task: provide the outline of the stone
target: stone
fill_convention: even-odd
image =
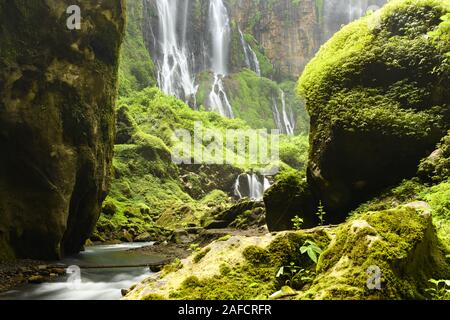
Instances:
[[[66,10],[69,5],[68,1],[14,1],[0,0],[0,11],[2,48],[0,54],[0,143],[2,147],[0,161],[0,259],[4,258],[3,253],[8,252],[9,258],[57,259],[65,255],[78,252],[92,231],[99,216],[102,203],[107,193],[113,153],[114,131],[114,105],[116,97],[118,60],[125,19],[124,1],[116,0],[97,3],[87,0],[77,1],[85,18],[81,24],[81,30],[71,31],[66,28]]]
[[[45,282],[45,280],[44,276],[40,275],[36,275],[32,276],[28,278],[28,282],[34,284],[39,284]]]
[[[151,241],[151,237],[150,233],[146,232],[143,233],[134,238],[134,241],[139,242],[146,242]]]
[[[420,160],[431,153],[450,128],[449,98],[447,84],[450,80],[444,61],[447,57],[447,43],[443,40],[430,41],[427,36],[440,22],[440,17],[447,12],[447,6],[441,2],[421,2],[416,5],[403,5],[403,1],[391,1],[379,11],[377,16],[368,16],[344,27],[324,46],[306,68],[299,81],[298,93],[305,98],[308,111],[311,117],[310,152],[307,173],[307,180],[310,191],[324,204],[330,223],[341,223],[350,211],[387,187],[397,184],[403,180],[415,176]],[[380,21],[376,28],[366,28],[373,23],[378,16]],[[422,11],[430,12],[425,18]]]

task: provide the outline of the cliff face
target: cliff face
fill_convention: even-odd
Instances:
[[[263,49],[265,54],[274,65],[274,78],[280,80],[288,78],[294,79],[300,74],[307,63],[313,56],[319,47],[321,42],[321,30],[319,20],[319,15],[320,7],[318,7],[315,0],[294,1],[290,0],[268,1],[257,1],[229,0],[229,6],[232,16],[243,31],[254,36],[256,40]]]
[[[0,36],[2,43],[0,50],[0,133],[1,156],[0,161],[0,259],[19,257],[51,259],[60,257],[65,254],[79,251],[90,234],[98,218],[99,210],[108,188],[114,133],[114,116],[113,107],[116,96],[118,52],[121,43],[124,21],[124,4],[121,0],[107,1],[95,4],[88,0],[77,1],[81,9],[81,30],[69,30],[66,25],[67,17],[66,11],[72,1],[12,1],[0,0]]]

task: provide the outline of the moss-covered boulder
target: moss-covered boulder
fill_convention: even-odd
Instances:
[[[162,271],[145,280],[128,293],[125,299],[170,299],[193,300],[268,299],[270,295],[279,289],[285,284],[276,276],[281,266],[288,266],[293,262],[305,269],[310,269],[314,267],[314,263],[305,255],[301,255],[300,248],[307,240],[313,241],[324,248],[330,240],[325,230],[317,229],[310,231],[291,232],[281,233],[274,236],[269,234],[262,236],[248,237],[236,236],[219,239],[187,258],[168,266]]]
[[[311,146],[308,173],[308,182],[313,192],[321,198],[330,214],[343,217],[348,210],[367,198],[373,193],[415,174],[420,160],[432,152],[439,141],[447,132],[450,126],[450,94],[448,88],[450,81],[448,53],[450,44],[442,34],[448,34],[448,29],[440,28],[441,18],[450,9],[450,0],[398,0],[390,2],[378,12],[363,18],[345,27],[326,43],[308,66],[300,79],[298,90],[305,98],[311,118]]]
[[[293,219],[296,217],[303,219],[302,227],[309,228],[316,226],[320,222],[318,216],[316,215],[319,204],[319,200],[312,193],[305,178],[300,177],[298,171],[289,171],[280,175],[277,181],[264,195],[264,201],[266,209],[266,219],[267,225],[270,231],[280,231],[293,229]]]
[[[445,254],[438,240],[432,221],[429,206],[424,203],[417,202],[390,210],[375,212],[368,212],[354,217],[348,222],[342,225],[337,229],[335,238],[321,256],[318,263],[316,271],[318,275],[309,290],[301,294],[300,298],[311,299],[422,299],[426,297],[426,289],[430,286],[428,280],[432,278],[437,279],[447,279],[450,275],[449,265],[445,260]]]
[[[116,98],[118,58],[124,23],[124,3],[119,0],[96,3],[86,0],[77,1],[82,15],[81,30],[69,30],[66,23],[69,16],[66,11],[73,1],[2,1],[0,3],[1,37],[0,56],[0,245],[3,258],[15,256],[19,257],[56,259],[65,254],[79,251],[94,227],[108,189],[110,167],[113,153],[114,131],[114,103]]]
[[[444,181],[450,177],[450,134],[443,138],[437,149],[431,153],[428,157],[422,160],[419,167],[418,174],[420,177],[428,181],[439,182]]]

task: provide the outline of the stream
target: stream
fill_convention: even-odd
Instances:
[[[71,275],[59,277],[53,281],[40,284],[25,284],[10,291],[4,293],[0,293],[0,300],[117,300],[122,297],[121,289],[128,289],[133,285],[143,280],[152,274],[148,267],[128,267],[135,265],[142,265],[161,262],[163,257],[146,255],[130,250],[152,245],[154,243],[126,243],[128,244],[107,245],[103,245],[88,247],[85,251],[57,262],[69,266],[95,267],[93,269],[85,268],[81,269],[81,282],[75,286],[70,284],[68,280]],[[109,266],[106,268],[95,268],[101,266]],[[123,268],[119,266],[128,266]]]

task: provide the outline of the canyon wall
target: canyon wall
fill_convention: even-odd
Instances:
[[[68,30],[67,19],[71,16],[65,12],[72,1],[14,1],[0,0],[0,39],[0,136],[1,153],[0,162],[0,259],[22,258],[55,259],[67,254],[79,251],[95,226],[102,202],[107,193],[113,152],[114,130],[114,104],[116,99],[118,58],[125,18],[124,2],[120,0],[100,2],[96,4],[88,0],[77,1],[81,11],[81,30]]]

